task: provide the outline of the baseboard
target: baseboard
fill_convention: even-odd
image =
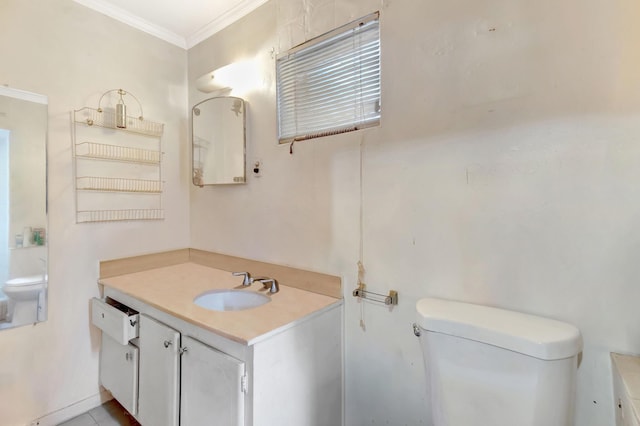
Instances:
[[[112,399],[111,393],[103,389],[99,394],[94,395],[70,405],[64,408],[51,413],[32,421],[29,425],[32,426],[55,426],[82,414]]]

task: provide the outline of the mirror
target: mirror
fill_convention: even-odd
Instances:
[[[245,119],[246,113],[244,100],[236,97],[214,97],[196,104],[192,109],[192,158],[193,184],[200,187],[207,185],[234,184],[242,184],[246,182],[245,169]]]
[[[0,329],[4,329],[44,321],[47,315],[47,211],[47,193],[46,144],[48,109],[46,96],[0,86]]]

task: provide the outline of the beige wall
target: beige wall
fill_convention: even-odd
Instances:
[[[187,129],[186,52],[68,0],[5,0],[0,3],[0,84],[47,95],[49,99],[48,159],[49,163],[49,320],[43,323],[0,332],[0,425],[23,426],[36,418],[98,395],[98,332],[89,324],[89,299],[97,294],[98,260],[188,246],[188,172],[183,166],[187,161]],[[166,219],[162,221],[79,225],[75,223],[71,142],[70,111],[86,106],[97,106],[98,98],[104,91],[120,87],[133,93],[143,105],[145,117],[165,124],[163,178],[166,182],[164,202]]]
[[[601,426],[614,422],[608,351],[640,352],[640,323],[635,313],[640,294],[638,279],[640,148],[640,57],[638,53],[640,3],[633,0],[542,1],[506,0],[459,1],[273,0],[247,17],[189,51],[189,81],[240,56],[257,56],[266,65],[261,86],[244,94],[249,103],[248,158],[263,160],[262,176],[241,187],[191,188],[191,246],[343,275],[346,301],[346,424],[422,424],[428,415],[421,350],[411,331],[415,302],[423,296],[436,296],[509,308],[572,322],[583,331],[585,348],[579,372],[577,423],[581,426]],[[276,146],[274,69],[267,50],[281,51],[311,36],[377,9],[381,9],[383,96],[383,116],[380,128],[296,144],[293,157],[286,146]],[[372,291],[398,290],[400,303],[393,311],[367,304],[363,310],[349,294],[355,285],[359,247],[359,143],[362,147],[363,250],[367,284]],[[204,97],[190,88],[190,104]],[[363,316],[366,332],[358,324]]]

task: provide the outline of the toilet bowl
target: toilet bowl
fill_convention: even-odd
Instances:
[[[9,299],[9,317],[12,324],[25,324],[38,322],[39,318],[40,303],[43,299],[44,294],[47,282],[47,276],[39,275],[25,277],[15,278],[6,282],[2,288],[2,290]]]
[[[418,321],[414,326],[414,333],[419,336],[423,351],[427,385],[431,398],[431,415],[434,426],[471,426],[480,425],[503,426],[573,426],[578,353],[582,350],[582,338],[577,327],[559,321],[491,307],[431,298],[425,298],[417,302]]]

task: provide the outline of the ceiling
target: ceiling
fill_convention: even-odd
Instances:
[[[268,0],[121,0],[73,0],[78,3],[185,49],[190,48],[264,4]]]

